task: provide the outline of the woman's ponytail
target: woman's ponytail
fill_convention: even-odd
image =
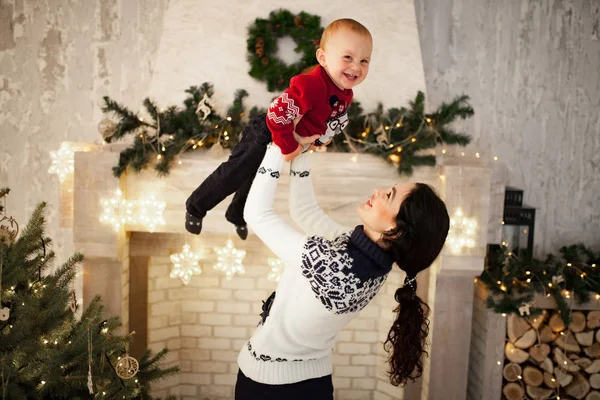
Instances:
[[[390,370],[388,372],[392,384],[396,386],[403,385],[415,380],[423,374],[423,356],[428,354],[425,349],[427,336],[429,332],[429,322],[428,318],[430,310],[429,306],[416,295],[416,277],[407,276],[403,286],[395,291],[395,299],[399,304],[394,311],[397,315],[384,344],[384,348],[389,355]]]

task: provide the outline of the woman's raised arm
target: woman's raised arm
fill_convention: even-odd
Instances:
[[[351,228],[343,226],[335,221],[324,212],[319,206],[316,199],[312,183],[310,153],[306,152],[297,157],[291,164],[290,173],[290,214],[294,222],[308,235],[317,235],[322,236],[328,239],[332,239],[345,232],[349,231]]]
[[[289,266],[299,266],[301,255],[302,246],[306,237],[293,228],[280,217],[274,210],[274,199],[277,186],[284,160],[280,149],[274,145],[269,145],[266,153],[255,177],[249,193],[244,211],[244,218],[251,228],[270,250]]]

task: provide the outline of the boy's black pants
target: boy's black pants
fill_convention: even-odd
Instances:
[[[226,212],[226,219],[236,225],[246,225],[243,215],[246,200],[254,178],[266,152],[267,145],[272,141],[271,134],[266,124],[266,113],[252,119],[243,131],[241,140],[232,150],[230,157],[217,168],[212,174],[208,176],[186,201],[186,210],[195,217],[202,218],[213,208],[231,194],[235,192],[234,197]]]

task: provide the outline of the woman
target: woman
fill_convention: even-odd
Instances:
[[[377,189],[371,198],[357,208],[363,224],[351,229],[341,226],[325,214],[317,205],[310,177],[310,153],[304,153],[291,163],[290,212],[295,222],[312,237],[304,235],[287,224],[273,209],[275,191],[284,161],[279,148],[270,145],[254,180],[245,209],[245,218],[256,234],[286,265],[276,291],[266,302],[261,323],[238,356],[239,371],[235,399],[303,399],[318,400],[333,399],[331,350],[339,331],[365,307],[382,286],[394,263],[407,274],[404,285],[396,291],[395,298],[399,303],[396,320],[390,330],[384,346],[389,353],[389,373],[391,384],[402,385],[422,375],[422,360],[429,323],[427,319],[429,308],[416,294],[416,273],[429,267],[438,255],[445,241],[449,226],[449,217],[443,201],[426,184],[400,184],[388,189]]]

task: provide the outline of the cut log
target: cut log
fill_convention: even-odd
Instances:
[[[564,387],[568,385],[572,382],[573,378],[573,376],[572,375],[565,372],[559,368],[556,368],[555,371],[556,380],[561,387]]]
[[[540,327],[544,322],[548,314],[546,310],[543,310],[541,314],[529,319],[528,321],[531,326],[535,329],[539,329]]]
[[[577,373],[574,377],[573,381],[565,388],[566,393],[571,396],[577,399],[583,399],[587,395],[590,390],[590,384],[586,378],[580,373]]]
[[[516,383],[507,383],[509,384],[505,385],[502,391],[507,400],[522,400],[524,396],[524,392],[522,386]]]
[[[529,354],[523,350],[517,348],[511,343],[507,341],[505,348],[505,352],[506,358],[512,362],[519,364],[523,363],[529,358]]]
[[[531,398],[533,399],[540,400],[547,399],[553,394],[553,390],[552,389],[537,387],[530,386],[526,386],[527,395]]]
[[[544,325],[540,331],[540,340],[545,343],[553,342],[555,340],[557,336],[548,325]]]
[[[557,333],[563,331],[566,327],[559,313],[552,315],[549,321],[549,325],[553,332]]]
[[[571,360],[567,358],[560,348],[556,347],[553,349],[554,359],[558,367],[569,372],[577,372],[581,368]]]
[[[544,369],[543,370],[552,374],[554,369],[554,366],[551,360],[547,357],[540,363],[539,364],[540,368]]]
[[[585,357],[582,357],[574,361],[574,363],[578,365],[581,369],[586,369],[586,373],[587,372],[587,368],[591,366],[594,363],[589,358]]]
[[[555,377],[550,373],[549,373],[545,371],[543,373],[544,383],[546,386],[552,389],[556,389],[557,388],[559,384]]]
[[[579,344],[583,346],[590,346],[593,344],[594,338],[594,331],[585,331],[587,332],[583,332],[575,333],[575,337]]]
[[[554,343],[564,351],[578,353],[582,350],[573,335],[567,333],[567,334],[558,336]]]
[[[514,341],[514,346],[518,348],[525,349],[532,347],[535,343],[537,339],[537,334],[535,329],[531,328],[520,338],[515,342]]]
[[[600,328],[598,331],[597,329],[595,336],[596,342],[600,342]]]
[[[600,372],[600,359],[595,359],[589,366],[585,368],[585,372],[589,373],[590,374],[594,374]]]
[[[513,382],[517,381],[522,374],[522,369],[520,365],[515,363],[509,363],[504,367],[503,371],[503,375],[505,379],[509,382]]]
[[[586,396],[585,400],[600,400],[600,392],[596,391],[592,391]]]
[[[589,357],[594,358],[600,358],[600,343],[597,342],[590,346],[584,349],[584,351]]]
[[[593,310],[595,311],[590,311],[587,316],[587,325],[588,329],[594,329],[600,327],[600,311],[598,310]]]
[[[600,374],[592,374],[589,378],[589,382],[591,387],[594,389],[600,389]]]
[[[541,362],[549,355],[550,351],[550,346],[544,343],[536,345],[530,348],[529,353],[532,358],[537,362],[539,363]]]
[[[531,327],[527,321],[519,316],[515,314],[511,314],[508,318],[507,325],[507,334],[510,342],[514,343],[526,333]]]
[[[586,327],[586,317],[583,313],[579,311],[576,311],[571,313],[571,321],[569,325],[569,329],[574,332],[577,333],[582,332]]]
[[[526,366],[523,370],[523,379],[526,384],[530,386],[536,386],[536,387],[541,385],[543,381],[543,372],[538,369],[534,367],[530,366]]]

